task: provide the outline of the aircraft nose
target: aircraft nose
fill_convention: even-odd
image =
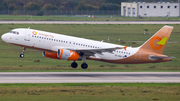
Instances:
[[[5,41],[6,41],[6,34],[3,34],[1,37],[2,40]]]

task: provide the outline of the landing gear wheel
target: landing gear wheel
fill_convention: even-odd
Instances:
[[[24,58],[24,54],[26,49],[25,47],[21,48],[23,49],[22,52],[22,54],[20,54],[20,58]]]
[[[20,58],[24,58],[24,54],[20,54]]]
[[[87,69],[88,67],[89,66],[85,63],[82,63],[81,68],[83,69]]]
[[[78,66],[78,64],[74,61],[71,65],[72,68],[77,68]]]

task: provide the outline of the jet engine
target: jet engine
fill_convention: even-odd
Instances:
[[[44,57],[55,59],[60,59],[57,57],[57,53],[50,52],[44,51],[42,53]]]
[[[57,59],[71,60],[75,61],[80,60],[82,60],[82,56],[80,56],[77,52],[69,50],[63,49],[58,49],[58,52],[56,53],[43,51],[43,56],[50,58]]]

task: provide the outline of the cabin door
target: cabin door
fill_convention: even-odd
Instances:
[[[25,30],[25,36],[24,40],[26,41],[30,41],[30,31],[29,30]]]
[[[138,61],[140,60],[141,53],[140,49],[135,55],[135,60]]]

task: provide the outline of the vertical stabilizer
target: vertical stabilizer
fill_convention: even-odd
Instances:
[[[162,54],[166,45],[167,42],[173,29],[173,27],[171,26],[165,26],[163,27],[157,32],[141,46],[140,45],[140,49],[145,49],[145,50],[154,52],[160,54]]]

